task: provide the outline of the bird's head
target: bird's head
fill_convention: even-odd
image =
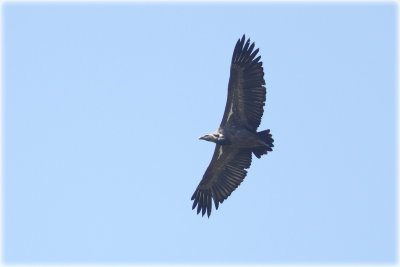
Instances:
[[[209,134],[199,137],[200,140],[204,140],[216,143],[218,139],[218,135],[216,134]]]

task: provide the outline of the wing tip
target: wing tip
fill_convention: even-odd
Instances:
[[[246,41],[246,35],[244,34],[243,33],[242,37],[237,40],[234,50],[231,63],[245,63],[254,62],[254,58],[257,54],[259,52],[259,48],[253,51],[253,50],[255,46],[255,42],[251,43],[251,39],[249,38],[248,37]]]
[[[200,211],[203,218],[206,213],[207,213],[207,217],[209,218],[211,214],[212,208],[212,203],[213,197],[210,191],[211,190],[206,190],[196,189],[191,199],[192,200],[194,200],[192,207],[192,211],[193,210],[197,207],[197,214],[200,214]]]

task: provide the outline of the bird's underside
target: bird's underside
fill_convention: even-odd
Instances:
[[[195,191],[191,199],[194,200],[193,205],[193,210],[197,205],[197,214],[201,211],[203,216],[207,212],[208,217],[210,216],[212,207],[212,199],[214,202],[215,208],[218,209],[219,205],[239,186],[247,174],[247,169],[250,167],[253,154],[258,158],[272,150],[273,144],[273,140],[269,130],[257,132],[263,113],[263,109],[265,102],[266,93],[263,68],[260,60],[260,56],[256,57],[258,49],[254,50],[254,43],[250,44],[250,38],[245,43],[245,35],[237,42],[233,53],[230,72],[227,101],[224,114],[219,128],[215,133],[203,136],[200,139],[216,143],[216,145],[212,159],[203,177]]]

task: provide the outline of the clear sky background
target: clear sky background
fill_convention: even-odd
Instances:
[[[4,104],[3,256],[8,263],[392,263],[396,257],[396,4],[75,4],[4,4],[3,10]],[[190,198],[210,161],[214,148],[213,144],[198,140],[199,136],[216,130],[222,118],[225,105],[230,61],[235,43],[244,33],[256,42],[263,60],[268,99],[260,130],[271,129],[275,142],[274,151],[259,160],[255,158],[244,183],[208,219],[192,212]]]

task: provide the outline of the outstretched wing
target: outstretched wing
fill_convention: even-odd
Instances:
[[[254,42],[250,45],[250,38],[245,42],[245,34],[243,37],[237,41],[232,58],[227,100],[223,118],[221,123],[221,127],[227,124],[232,124],[244,127],[251,131],[256,131],[260,124],[263,113],[263,108],[265,104],[266,92],[263,68],[260,61],[261,56],[255,57],[260,49],[253,50],[255,45]]]
[[[203,216],[207,212],[208,217],[210,216],[212,207],[212,199],[214,200],[215,208],[218,209],[219,203],[221,203],[237,188],[244,179],[247,173],[245,169],[250,168],[252,152],[248,149],[241,149],[228,145],[221,146],[217,144],[211,161],[203,177],[195,191],[191,199],[194,201],[192,208],[193,210],[197,205],[197,214],[201,211]]]

